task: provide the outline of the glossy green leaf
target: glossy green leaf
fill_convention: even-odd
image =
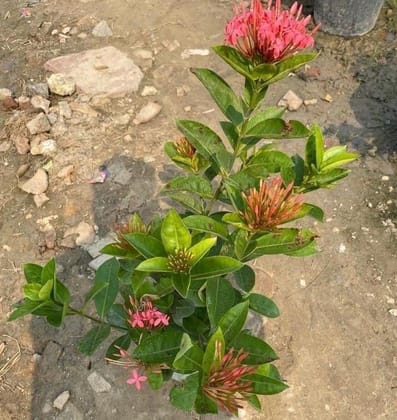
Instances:
[[[103,289],[95,295],[94,300],[98,315],[101,317],[105,316],[114,302],[118,293],[119,282],[118,281],[119,263],[115,257],[106,261],[100,266],[96,272],[95,279],[94,283],[106,283],[107,287]]]
[[[103,324],[94,327],[86,333],[80,341],[78,347],[81,352],[87,355],[91,355],[105,339],[109,336],[111,328],[108,324]]]
[[[234,247],[234,252],[237,258],[237,259],[241,260],[246,253],[250,243],[250,233],[244,230],[238,229],[233,237]],[[237,214],[239,221],[240,223],[240,218]],[[244,267],[242,267],[239,271],[244,269]],[[238,270],[237,272],[234,273],[238,273]],[[234,275],[236,278],[235,274]]]
[[[220,125],[224,133],[233,149],[233,151],[236,147],[239,135],[237,129],[234,124],[228,121],[222,121],[221,120]]]
[[[163,257],[154,257],[156,258],[151,258],[144,261],[139,264],[136,268],[137,271],[148,272],[167,272],[169,273],[173,271],[169,268],[168,259],[169,258]]]
[[[312,191],[319,188],[326,188],[334,185],[338,181],[345,177],[349,174],[349,170],[340,168],[336,168],[326,172],[313,175],[310,177],[309,181],[303,184],[303,191],[305,192]]]
[[[213,99],[225,116],[237,126],[243,121],[243,113],[239,99],[229,85],[217,74],[212,70],[201,68],[194,68],[192,71],[200,81],[201,81],[208,91]]]
[[[148,383],[151,388],[151,389],[156,390],[160,389],[163,384],[164,381],[162,373],[156,373],[152,372],[148,374]]]
[[[136,232],[138,233],[131,233],[123,235],[124,239],[143,256],[147,258],[166,256],[166,253],[162,244],[161,241],[150,235],[143,233]]]
[[[273,107],[268,107],[252,115],[247,123],[247,130],[249,130],[256,126],[257,124],[261,123],[265,120],[270,119],[280,119],[283,115],[285,112],[285,108],[281,107],[271,106]]]
[[[177,325],[182,326],[183,320],[193,314],[195,310],[195,307],[193,303],[188,300],[184,299],[179,299],[174,301],[174,304],[172,308],[172,318],[173,320]]]
[[[310,216],[319,221],[322,222],[324,221],[324,214],[323,210],[319,207],[315,205],[307,203],[304,203],[301,208],[298,214],[295,218],[296,219],[301,218],[305,216]]]
[[[233,288],[228,280],[224,278],[217,278],[208,280],[206,290],[206,304],[208,315],[212,328],[215,328],[222,317],[230,308],[232,308],[235,302],[235,293]]]
[[[256,394],[247,394],[249,395],[245,395],[245,398],[252,407],[259,411],[262,409],[261,404],[259,399]]]
[[[40,265],[29,263],[28,263],[23,266],[25,278],[28,284],[29,283],[42,283],[41,278],[42,269],[43,269]]]
[[[286,255],[294,257],[304,257],[313,255],[317,253],[318,253],[317,245],[316,241],[312,241],[306,246],[297,250],[289,252],[283,253]]]
[[[260,294],[252,293],[248,297],[249,305],[250,309],[263,315],[269,318],[277,318],[280,314],[279,310],[276,304],[270,299]]]
[[[61,326],[63,321],[64,315],[64,311],[61,307],[57,307],[57,309],[55,310],[49,311],[47,315],[46,314],[46,319],[49,324],[57,328]]]
[[[115,327],[117,327],[121,329],[127,329],[128,323],[127,325],[127,320],[128,316],[124,307],[122,304],[117,303],[112,305],[109,311],[106,316],[107,321]]]
[[[201,123],[195,121],[183,120],[177,120],[177,127],[204,158],[215,164],[218,170],[229,171],[233,165],[234,159],[232,154],[227,151],[221,139],[213,130]]]
[[[96,281],[90,289],[85,296],[84,302],[86,303],[90,301],[92,299],[101,291],[107,287],[108,287],[108,282]]]
[[[135,349],[133,353],[133,357],[145,363],[171,363],[180,349],[180,344],[183,333],[172,329],[167,329],[167,330],[153,334],[142,340]]]
[[[200,176],[191,175],[187,176],[176,177],[166,184],[163,190],[166,193],[171,192],[171,193],[183,191],[190,192],[198,195],[201,197],[211,199],[213,198],[213,194],[212,187],[210,182],[204,178]]]
[[[190,233],[184,224],[183,221],[177,212],[172,208],[167,214],[164,219],[161,229],[161,236],[164,247],[167,253],[171,254],[176,250],[188,249],[191,245],[191,235]]]
[[[253,78],[261,80],[263,82],[265,82],[272,78],[277,72],[277,66],[273,64],[265,63],[255,66],[252,70],[252,76]]]
[[[225,256],[213,256],[209,257],[205,257],[202,259],[192,268],[191,273],[192,279],[198,280],[199,279],[207,279],[224,275],[231,272],[238,270],[243,264],[239,261],[233,258]]]
[[[208,239],[204,239],[193,246],[189,249],[189,251],[192,255],[190,263],[192,267],[193,266],[201,260],[210,250],[216,244],[217,240],[216,238],[206,238]]]
[[[233,348],[237,351],[241,349],[248,353],[247,357],[243,362],[250,365],[256,365],[273,361],[278,359],[277,355],[271,347],[265,342],[259,338],[245,333],[241,333],[235,337],[232,343]]]
[[[28,283],[23,286],[24,297],[32,301],[40,301],[44,300],[39,297],[39,293],[41,289],[41,284],[37,283]]]
[[[58,280],[55,280],[53,288],[54,298],[55,301],[63,305],[64,305],[68,306],[70,302],[71,298],[70,292],[69,291],[65,285]]]
[[[117,257],[127,257],[131,256],[132,257],[138,255],[138,253],[134,250],[128,250],[123,248],[117,243],[112,243],[103,247],[100,251],[100,253]]]
[[[296,186],[300,186],[302,183],[304,179],[305,171],[305,164],[304,160],[300,155],[296,154],[291,158],[294,164],[295,179],[294,184]]]
[[[219,367],[225,352],[225,340],[221,328],[218,328],[213,334],[210,338],[207,344],[204,354],[202,364],[202,368],[205,374],[208,374],[212,368]]]
[[[53,279],[50,279],[41,287],[38,294],[38,298],[41,300],[46,300],[50,298],[51,293],[53,289],[54,281]]]
[[[172,277],[172,283],[176,291],[184,298],[187,296],[191,281],[191,278],[189,274],[183,273],[173,273],[171,279]]]
[[[268,83],[274,83],[288,76],[291,72],[295,71],[304,65],[308,63],[318,57],[318,53],[305,53],[301,54],[297,54],[287,58],[276,64],[277,70],[276,75],[269,80]]]
[[[289,253],[305,247],[315,239],[316,235],[312,232],[306,229],[284,228],[286,229],[279,229],[273,232],[263,234],[255,240],[253,250],[245,255],[243,261],[248,261],[259,257],[263,255],[280,254]]]
[[[236,227],[240,229],[247,230],[249,230],[245,222],[242,218],[238,213],[228,213],[223,216],[222,220],[226,223]]]
[[[131,339],[128,333],[124,335],[119,337],[115,340],[112,343],[109,347],[106,353],[106,359],[116,360],[116,361],[120,359],[121,357],[120,352],[120,348],[126,351],[127,351],[131,344]]]
[[[222,330],[225,342],[229,343],[239,334],[245,323],[248,313],[249,302],[243,302],[236,305],[227,311],[222,317],[219,322],[219,326]]]
[[[358,155],[356,153],[348,152],[347,153],[346,146],[336,146],[324,151],[322,164],[321,165],[321,171],[323,172],[331,170],[338,167],[349,163],[357,159]]]
[[[224,239],[228,239],[228,232],[227,227],[224,223],[220,222],[209,216],[201,215],[192,215],[184,218],[183,221],[187,228],[201,232],[211,233],[220,237]]]
[[[202,370],[202,362],[204,353],[201,349],[197,344],[192,342],[190,336],[184,332],[181,342],[181,346],[179,351],[175,358],[173,363],[173,367],[178,371],[184,373],[188,373]]]
[[[322,161],[323,161],[324,145],[323,136],[320,128],[316,124],[312,128],[312,133],[308,138],[306,143],[305,152],[306,165],[310,168],[313,166],[319,171],[321,169]]]
[[[253,269],[249,266],[245,264],[242,268],[232,274],[239,288],[243,290],[244,292],[248,293],[254,288],[255,284],[255,273]]]
[[[41,274],[41,282],[43,286],[46,282],[50,280],[54,281],[56,276],[56,266],[55,259],[53,258],[47,262],[43,267]]]
[[[212,48],[215,53],[220,57],[235,70],[242,75],[250,79],[253,79],[252,71],[250,63],[247,59],[234,48],[229,46],[223,45],[219,45],[221,46],[216,46]]]
[[[205,209],[204,201],[201,199],[193,197],[192,194],[185,192],[179,192],[177,193],[167,193],[167,196],[174,201],[178,202],[180,204],[184,207],[189,211],[193,213],[198,214],[204,213]]]
[[[171,389],[170,394],[170,402],[176,407],[185,411],[190,411],[193,407],[196,400],[200,382],[199,372],[193,374],[188,376],[186,380],[180,385],[176,385]]]
[[[197,396],[194,407],[196,413],[201,414],[217,414],[218,412],[218,407],[215,401],[209,398],[201,392],[199,391],[197,395]]]
[[[252,389],[255,394],[270,395],[276,394],[282,392],[289,387],[283,382],[279,380],[262,375],[256,374],[252,374],[250,375],[246,375],[241,381],[249,381],[252,385]]]

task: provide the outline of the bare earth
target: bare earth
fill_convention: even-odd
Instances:
[[[231,15],[233,1],[187,0],[1,0],[0,9],[0,88],[9,88],[18,96],[26,94],[27,85],[44,81],[48,75],[43,66],[48,59],[93,48],[113,46],[125,53],[145,72],[139,91],[114,99],[91,97],[78,93],[63,100],[75,103],[72,116],[64,121],[66,130],[50,132],[58,147],[52,156],[17,154],[13,141],[33,116],[32,112],[0,111],[0,146],[4,146],[0,159],[0,419],[97,419],[192,419],[197,417],[173,409],[167,402],[167,390],[155,393],[147,389],[138,394],[125,383],[127,371],[103,363],[103,351],[90,358],[77,353],[77,343],[89,324],[75,318],[60,330],[48,327],[40,320],[27,318],[13,323],[5,322],[12,303],[21,298],[23,262],[43,262],[55,255],[60,267],[60,276],[76,293],[79,302],[92,281],[93,273],[87,267],[92,258],[82,247],[63,247],[65,230],[83,221],[95,227],[98,238],[105,237],[114,221],[138,209],[147,218],[168,206],[157,194],[162,183],[175,172],[162,150],[163,143],[178,136],[174,123],[176,117],[201,120],[217,128],[220,115],[189,67],[212,67],[235,86],[241,82],[215,55],[180,57],[184,49],[204,49],[223,42],[223,25]],[[313,193],[309,200],[325,208],[326,223],[314,225],[322,252],[318,256],[302,259],[281,257],[256,260],[257,288],[279,303],[281,317],[263,323],[266,339],[280,355],[278,366],[291,387],[285,393],[263,399],[264,410],[259,414],[248,409],[243,415],[248,419],[341,419],[397,419],[397,364],[397,179],[397,10],[384,10],[376,28],[368,35],[350,40],[319,34],[316,47],[322,52],[307,74],[292,76],[270,89],[268,101],[274,105],[290,88],[303,99],[318,99],[317,104],[304,106],[287,117],[321,124],[330,145],[345,144],[362,155],[359,161],[351,166],[351,176],[332,190]],[[29,194],[19,190],[16,173],[22,164],[30,164],[24,180],[44,165],[49,172],[48,202],[38,209]],[[162,104],[161,113],[148,123],[136,126],[132,122],[140,108],[151,100]],[[86,378],[97,371],[112,387],[104,393],[94,391]],[[98,21],[106,20],[114,34],[109,38],[96,38],[90,32]],[[111,174],[103,184],[89,184],[99,166],[106,164]],[[51,405],[61,392],[70,391],[70,399],[61,411]],[[159,90],[156,96],[143,97],[139,94],[147,84]],[[74,167],[71,180],[56,175],[69,164]],[[303,146],[299,141],[281,145],[290,152]],[[68,27],[76,29],[62,37],[51,32]],[[57,237],[50,237],[45,227],[47,217]],[[29,2],[31,17],[21,17],[21,10]],[[49,98],[54,109],[61,98],[53,96]],[[331,102],[322,99],[331,96]]]

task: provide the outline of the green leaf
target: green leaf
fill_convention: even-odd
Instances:
[[[185,411],[190,411],[193,407],[196,400],[199,387],[199,374],[198,372],[191,375],[180,385],[175,385],[170,392],[170,400],[172,404],[176,407],[181,409]]]
[[[55,259],[53,258],[47,262],[44,266],[41,273],[41,283],[42,285],[46,284],[48,280],[52,280],[53,281],[55,280],[56,272],[56,266]]]
[[[118,327],[121,329],[127,329],[127,318],[128,316],[125,309],[123,305],[117,303],[112,305],[106,317],[107,321],[114,326]]]
[[[270,299],[260,294],[252,293],[248,297],[250,310],[251,309],[269,318],[274,318],[278,317],[280,313],[278,308],[274,302]]]
[[[224,239],[228,239],[228,232],[227,227],[224,223],[220,222],[209,216],[201,215],[192,215],[184,218],[183,221],[187,228],[191,230],[196,230],[200,232],[204,232],[213,234],[218,236]]]
[[[108,283],[100,281],[96,281],[91,288],[87,293],[85,296],[84,303],[86,303],[90,301],[92,299],[101,291],[105,288],[108,287]]]
[[[104,317],[108,312],[115,300],[118,293],[119,282],[118,281],[118,274],[120,266],[118,260],[113,258],[106,261],[100,266],[96,272],[95,279],[94,283],[104,283],[108,285],[99,292],[98,292],[94,298],[95,305],[99,316]]]
[[[282,117],[285,111],[285,109],[286,108],[273,106],[274,107],[268,107],[258,112],[251,116],[247,123],[247,130],[251,129],[259,123],[263,122],[264,120],[271,119],[278,119]]]
[[[310,216],[319,221],[322,222],[324,221],[324,214],[323,210],[319,207],[315,205],[307,203],[304,203],[301,208],[295,219],[301,218],[305,216]]]
[[[208,374],[212,368],[219,367],[225,351],[225,340],[221,328],[218,328],[210,338],[207,344],[204,354],[202,364],[202,368],[205,374]]]
[[[177,325],[182,326],[183,320],[191,315],[195,312],[195,307],[193,303],[188,300],[184,299],[179,299],[174,302],[174,304],[172,308],[172,316],[173,320]]]
[[[306,229],[284,228],[286,229],[278,229],[270,233],[266,233],[260,236],[255,240],[253,249],[244,256],[243,261],[248,261],[259,257],[263,255],[282,254],[289,253],[305,247],[316,238],[316,235],[312,232]]]
[[[237,126],[243,121],[243,113],[239,99],[228,84],[217,74],[211,70],[202,68],[196,68],[191,70],[206,88],[224,115]]]
[[[316,254],[318,252],[317,248],[317,244],[316,241],[312,241],[306,246],[297,250],[289,252],[284,253],[284,255],[286,255],[294,257],[304,257]]]
[[[117,243],[112,243],[105,246],[99,251],[100,253],[117,257],[126,257],[126,258],[130,257],[134,257],[139,254],[134,252],[136,251],[134,250],[128,250],[123,248]]]
[[[201,349],[197,344],[192,342],[190,336],[184,332],[181,342],[181,346],[179,351],[175,358],[173,366],[176,370],[184,373],[188,373],[202,370],[203,351]]]
[[[191,278],[189,274],[183,273],[174,273],[172,276],[172,283],[176,291],[185,299],[188,293],[191,281]]]
[[[228,121],[222,121],[221,120],[220,125],[229,142],[233,149],[234,150],[235,150],[237,143],[239,135],[237,129],[234,124]]]
[[[259,338],[245,333],[241,333],[235,337],[232,343],[233,348],[237,351],[241,349],[248,353],[247,357],[243,362],[250,365],[256,365],[273,361],[279,358],[271,347],[265,342]]]
[[[215,328],[222,317],[230,308],[232,308],[235,302],[235,293],[233,288],[228,280],[223,278],[216,278],[208,281],[206,291],[206,303],[208,315],[212,328]]]
[[[272,78],[277,72],[277,66],[273,64],[266,63],[262,63],[252,69],[252,76],[253,78],[261,80],[263,82],[265,82]]]
[[[213,194],[212,187],[210,182],[204,178],[200,176],[191,175],[189,176],[185,176],[177,177],[173,179],[165,185],[163,191],[168,194],[169,192],[173,193],[183,191],[190,192],[198,195],[201,197],[211,199],[213,198]]]
[[[161,241],[150,235],[143,233],[131,233],[123,235],[124,239],[143,256],[146,258],[158,257],[161,256],[167,256]]]
[[[28,263],[23,265],[24,273],[27,283],[38,283],[42,284],[41,277],[42,272],[43,268],[36,264]]]
[[[19,304],[13,306],[17,308],[8,316],[8,321],[12,321],[16,319],[27,315],[42,307],[48,303],[46,302],[38,301],[34,301],[27,299],[25,299]]]
[[[323,162],[324,144],[322,133],[320,128],[316,124],[312,128],[312,134],[308,138],[306,144],[305,151],[306,163],[309,168],[313,166],[319,171]]]
[[[139,264],[136,268],[137,271],[148,272],[172,272],[172,271],[169,267],[168,262],[168,258],[164,257],[154,257],[156,258],[151,258],[144,261]]]
[[[256,394],[249,394],[244,396],[245,398],[252,407],[259,411],[262,409],[261,404],[259,399]]]
[[[48,313],[46,317],[48,323],[53,326],[58,328],[59,327],[61,326],[64,318],[64,313],[66,312],[59,307],[56,308],[58,309],[48,312]]]
[[[248,310],[249,302],[243,302],[236,305],[227,311],[222,317],[219,322],[219,326],[222,330],[224,338],[227,343],[231,342],[240,332],[244,325],[248,314]]]
[[[108,324],[102,324],[95,327],[88,331],[80,341],[79,346],[79,351],[87,355],[91,355],[105,339],[109,336],[111,328]]]
[[[276,394],[281,392],[288,388],[288,387],[285,383],[281,381],[267,376],[256,374],[250,374],[252,375],[247,375],[242,378],[242,381],[249,381],[252,385],[252,390],[254,394],[271,395]]]
[[[53,288],[54,283],[54,279],[50,279],[41,287],[38,294],[38,298],[41,300],[45,300],[49,299]]]
[[[304,179],[305,171],[305,164],[304,160],[300,155],[296,154],[291,158],[294,164],[295,179],[294,184],[296,186],[300,186],[302,183]]]
[[[152,372],[148,374],[148,383],[151,388],[151,389],[156,390],[160,389],[163,384],[164,380],[163,379],[163,374],[161,373],[154,373]]]
[[[351,162],[357,159],[358,155],[356,153],[346,152],[347,146],[336,146],[324,151],[322,164],[321,165],[321,172],[328,171]]]
[[[251,267],[245,264],[242,268],[232,274],[239,288],[243,290],[244,292],[248,293],[252,290],[255,285],[255,273]]]
[[[177,120],[177,127],[204,158],[216,165],[216,169],[220,170],[229,171],[232,167],[234,160],[233,155],[227,151],[221,139],[213,130],[201,123],[195,121],[183,120]]]
[[[23,286],[24,297],[32,301],[40,301],[44,300],[39,297],[39,293],[41,289],[41,284],[35,283],[28,283]]]
[[[155,333],[142,340],[135,349],[133,353],[133,357],[145,363],[153,364],[162,363],[171,363],[180,349],[180,344],[183,333],[172,329],[168,329],[159,333]]]
[[[70,303],[71,297],[70,293],[66,286],[58,280],[56,280],[55,279],[53,291],[54,289],[54,300],[59,303],[65,306],[66,307],[68,307],[69,303]]]
[[[248,228],[244,221],[238,213],[227,213],[222,217],[222,221],[243,230],[247,230],[248,232]],[[240,243],[239,246],[241,245]]]
[[[217,238],[206,238],[208,239],[204,239],[193,246],[189,249],[189,253],[190,252],[192,256],[190,262],[191,266],[193,266],[201,260],[210,250],[216,243],[217,242]]]
[[[106,353],[106,358],[109,359],[114,360],[118,360],[121,358],[120,353],[120,348],[125,350],[126,352],[130,346],[131,342],[131,338],[129,334],[126,334],[119,337],[115,340],[112,343],[109,347]]]
[[[306,64],[318,57],[318,53],[305,53],[303,54],[297,54],[287,58],[276,64],[277,70],[276,75],[266,82],[273,83],[286,77],[292,72],[296,70]]]
[[[219,45],[221,46],[216,46],[212,48],[215,53],[220,57],[235,70],[242,75],[252,80],[253,78],[252,71],[250,67],[250,62],[241,54],[234,48],[229,46],[223,45]]]
[[[167,214],[164,219],[161,229],[161,236],[164,247],[167,253],[170,254],[177,250],[188,249],[191,245],[191,237],[190,233],[184,224],[183,221],[177,212],[172,208]]]
[[[179,192],[177,193],[167,193],[167,196],[171,199],[179,203],[192,213],[199,214],[203,213],[205,210],[204,203],[202,199],[198,199],[194,197],[190,194],[186,192]]]
[[[197,400],[196,398],[194,409],[195,407],[195,412],[199,414],[217,414],[218,412],[218,407],[215,401],[209,398],[201,392],[199,391],[197,395]]]
[[[208,279],[214,277],[218,277],[237,270],[242,267],[243,264],[239,261],[233,258],[226,256],[212,256],[210,257],[205,257],[202,259],[192,268],[191,273],[192,279],[198,280],[199,279]]]

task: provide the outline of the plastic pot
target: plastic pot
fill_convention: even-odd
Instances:
[[[374,26],[381,10],[384,0],[314,0],[314,18],[316,23],[321,23],[321,30],[331,34],[345,36],[357,36],[362,35],[370,31]]]

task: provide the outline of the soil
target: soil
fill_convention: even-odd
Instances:
[[[205,91],[188,69],[195,66],[213,68],[235,85],[241,82],[214,54],[181,59],[181,51],[190,48],[206,48],[223,42],[222,27],[232,13],[232,1],[190,0],[47,0],[2,0],[0,7],[0,88],[9,88],[18,96],[26,94],[29,84],[45,81],[47,74],[43,67],[45,60],[72,52],[112,45],[124,52],[141,67],[145,75],[141,86],[152,85],[158,89],[157,96],[145,98],[138,93],[110,100],[75,94],[72,100],[91,105],[98,115],[90,116],[74,112],[72,118],[65,121],[67,131],[57,138],[58,152],[51,157],[18,154],[11,140],[23,132],[25,122],[32,117],[30,111],[0,111],[0,128],[11,148],[0,153],[0,336],[0,419],[44,419],[189,419],[198,417],[173,409],[167,402],[167,389],[154,393],[147,388],[139,394],[125,384],[126,371],[103,362],[103,349],[90,358],[77,351],[78,340],[90,326],[76,318],[59,330],[46,326],[40,319],[28,318],[11,323],[5,322],[12,304],[20,299],[23,281],[22,264],[26,262],[42,263],[55,255],[59,266],[59,275],[75,293],[77,304],[92,283],[93,273],[87,267],[92,257],[82,247],[66,248],[61,246],[65,231],[83,220],[95,227],[97,236],[102,239],[111,229],[111,224],[138,209],[147,218],[169,206],[158,194],[162,183],[175,172],[161,148],[165,142],[178,136],[174,123],[176,117],[201,120],[216,128],[220,115]],[[384,8],[375,29],[363,37],[348,39],[318,33],[316,48],[322,53],[308,72],[289,77],[270,89],[267,101],[274,105],[290,88],[304,99],[319,99],[316,104],[302,107],[287,117],[317,123],[323,128],[329,145],[344,144],[360,153],[359,161],[351,165],[351,175],[333,189],[312,193],[309,201],[321,205],[327,214],[325,223],[313,226],[319,237],[320,254],[309,258],[266,257],[256,261],[257,289],[275,300],[281,309],[281,317],[264,322],[264,335],[280,356],[278,366],[290,387],[285,393],[263,398],[263,412],[257,413],[248,409],[241,414],[248,419],[397,419],[396,395],[397,389],[396,315],[397,301],[397,158],[397,9]],[[40,208],[36,207],[31,196],[18,188],[17,170],[24,164],[29,164],[27,178],[44,165],[50,175],[49,201]],[[142,125],[120,124],[118,116],[133,115],[152,98],[162,104],[162,111],[154,120]],[[107,393],[95,393],[86,379],[95,370],[112,386]],[[97,38],[91,35],[92,26],[104,19],[114,31],[110,38]],[[110,168],[110,177],[102,184],[89,184],[101,164]],[[62,391],[70,391],[70,399],[62,411],[51,405]],[[71,184],[56,175],[60,170],[71,163],[75,167]],[[46,217],[56,232],[55,247],[40,223]],[[65,38],[58,34],[67,26],[88,34],[85,38],[67,34]],[[152,51],[154,60],[133,57],[138,48]],[[162,43],[177,40],[180,46],[171,52]],[[302,144],[282,142],[282,147],[291,152]],[[118,176],[128,170],[132,174],[126,181]],[[183,96],[177,96],[177,88],[187,86]],[[31,16],[22,17],[22,9],[26,7]],[[59,98],[50,96],[51,104],[55,106]],[[329,94],[332,101],[323,100]]]

